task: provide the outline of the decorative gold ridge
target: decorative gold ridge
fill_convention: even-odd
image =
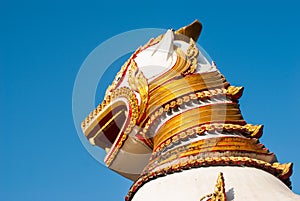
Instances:
[[[201,107],[194,108],[186,111],[177,115],[163,124],[165,125],[155,132],[154,141],[154,150],[157,145],[176,134],[183,130],[185,130],[191,127],[211,122],[211,123],[224,122],[224,123],[229,122],[234,122],[238,124],[245,124],[239,109],[238,104],[232,103],[218,103],[220,104],[209,105]],[[175,127],[174,125],[179,125]]]
[[[242,125],[232,124],[228,124],[214,123],[212,124],[207,124],[200,126],[196,126],[183,131],[173,136],[171,136],[166,140],[157,145],[153,152],[153,156],[154,156],[158,155],[155,153],[158,153],[164,149],[168,149],[168,148],[173,146],[173,144],[178,144],[181,140],[185,141],[190,138],[194,138],[199,135],[205,135],[205,132],[232,132],[239,133],[244,136],[246,137],[253,138],[258,138],[262,135],[263,125],[254,125],[248,124],[241,126]]]
[[[241,96],[243,91],[243,87],[238,87],[230,86],[226,89],[224,88],[218,89],[214,89],[206,91],[202,91],[186,95],[180,98],[176,98],[175,100],[170,101],[157,109],[156,109],[149,118],[146,114],[145,120],[141,123],[141,125],[144,129],[140,133],[140,135],[147,139],[146,135],[147,131],[153,122],[154,121],[162,115],[167,112],[171,110],[172,108],[179,107],[184,104],[188,104],[188,103],[196,100],[200,100],[203,101],[208,100],[214,97],[228,97],[233,100],[238,100]]]
[[[129,70],[129,75],[128,82],[130,86],[132,89],[140,94],[141,101],[139,109],[139,114],[138,122],[144,116],[144,112],[147,106],[148,102],[148,82],[146,78],[142,72],[141,72],[137,66],[136,62],[133,60],[131,60],[131,67]]]
[[[229,136],[227,137],[211,138],[197,141],[187,145],[179,146],[174,148],[169,151],[166,150],[162,153],[155,152],[152,157],[149,163],[145,169],[145,171],[150,171],[155,168],[165,164],[170,163],[177,159],[181,159],[192,156],[204,157],[211,156],[242,156],[242,152],[246,153],[254,158],[259,159],[263,159],[271,163],[276,161],[274,154],[269,151],[263,144],[258,143],[258,139],[251,139],[243,137],[237,137]]]
[[[151,114],[154,109],[153,106],[163,105],[175,98],[180,97],[187,94],[200,91],[208,90],[218,88],[226,88],[229,84],[222,75],[217,72],[213,72],[205,74],[194,74],[186,76],[176,80],[172,80],[172,82],[169,82],[158,88],[150,92],[149,107],[146,112]],[[178,86],[182,86],[179,89]]]

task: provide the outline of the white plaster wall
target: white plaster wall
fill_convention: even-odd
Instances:
[[[201,197],[211,193],[213,193],[216,182],[219,172],[224,172],[225,188],[227,195],[227,200],[230,201],[234,200],[235,201],[300,201],[300,197],[292,192],[287,186],[274,176],[260,169],[245,167],[209,167],[205,168],[200,168],[188,170],[178,173],[171,174],[167,176],[158,178],[147,183],[139,189],[131,201],[199,201]]]

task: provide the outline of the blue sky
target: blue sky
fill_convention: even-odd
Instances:
[[[249,123],[265,125],[264,134],[261,140],[270,150],[276,153],[280,162],[294,162],[294,173],[292,177],[294,191],[300,193],[299,121],[300,103],[299,79],[300,75],[300,55],[299,2],[290,0],[282,1],[260,1],[254,0],[250,2],[232,1],[228,2],[222,1],[174,1],[170,2],[148,1],[108,1],[104,2],[96,1],[8,1],[0,3],[0,105],[1,109],[0,124],[0,200],[11,201],[39,201],[84,200],[88,201],[101,200],[109,201],[116,200],[123,200],[131,182],[108,170],[91,157],[82,145],[74,126],[72,114],[72,92],[75,79],[82,63],[91,51],[108,38],[125,31],[140,28],[178,28],[198,19],[205,25],[199,42],[216,62],[220,70],[232,84],[245,86],[245,91],[240,103],[244,117]]]

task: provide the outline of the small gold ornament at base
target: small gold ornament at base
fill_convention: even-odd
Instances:
[[[207,195],[201,198],[200,201],[226,201],[225,184],[223,174],[221,171],[218,176],[217,182],[214,191],[214,193]]]

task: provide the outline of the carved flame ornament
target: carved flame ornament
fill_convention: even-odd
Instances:
[[[131,88],[132,89],[140,94],[141,101],[140,105],[138,122],[144,116],[144,112],[147,106],[148,100],[148,93],[149,91],[148,82],[142,71],[138,68],[136,62],[135,64],[134,60],[131,60],[131,67],[129,70],[129,76],[128,81],[129,85]]]
[[[200,201],[226,201],[225,184],[223,174],[221,171],[218,176],[217,182],[215,186],[214,193],[207,195],[201,198],[200,197]]]

